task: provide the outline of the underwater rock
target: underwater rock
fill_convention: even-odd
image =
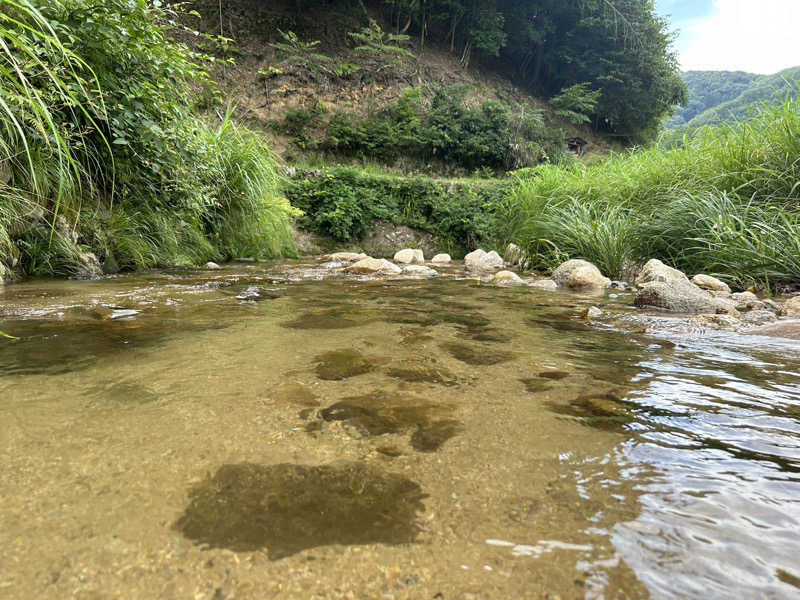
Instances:
[[[528,284],[531,287],[544,290],[550,291],[554,291],[558,289],[558,284],[554,281],[550,279],[542,279],[533,281]]]
[[[422,501],[426,497],[419,484],[400,475],[383,471],[359,462],[345,462],[326,466],[308,466],[292,464],[262,465],[250,463],[225,464],[216,473],[192,488],[189,493],[190,503],[173,527],[187,538],[208,548],[226,548],[236,552],[247,552],[266,548],[270,560],[282,559],[311,548],[336,544],[349,545],[384,544],[395,545],[413,543],[418,533],[417,514],[424,511]]]
[[[350,263],[354,263],[366,258],[370,258],[366,254],[362,253],[344,252],[339,252],[327,255],[324,258],[328,261],[333,262]]]
[[[341,380],[367,373],[375,369],[375,366],[368,362],[362,354],[352,348],[328,352],[320,355],[315,359],[318,363],[316,370],[317,375],[320,379],[327,380]]]

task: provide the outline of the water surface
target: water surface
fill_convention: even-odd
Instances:
[[[800,353],[792,343],[728,334],[687,335],[634,333],[578,317],[583,309],[604,300],[528,289],[498,288],[463,278],[457,265],[435,280],[377,280],[325,276],[313,261],[232,265],[221,271],[167,271],[88,282],[40,280],[0,288],[0,329],[21,338],[15,343],[0,342],[0,597],[17,598],[354,598],[732,597],[789,598],[800,596]]]

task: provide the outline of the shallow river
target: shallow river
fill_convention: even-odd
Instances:
[[[608,300],[530,289],[498,288],[461,278],[458,265],[434,280],[364,280],[342,277],[325,278],[302,262],[232,265],[221,271],[168,271],[83,282],[42,280],[0,287],[0,329],[20,339],[0,343],[0,598],[421,598],[800,598],[800,345],[733,334],[635,333],[602,323],[588,324],[578,316],[583,308]]]

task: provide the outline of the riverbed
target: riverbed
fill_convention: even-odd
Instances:
[[[440,269],[438,278],[362,277],[334,272],[317,259],[227,265],[221,270],[184,269],[115,276],[95,281],[33,280],[0,288],[0,330],[20,339],[0,341],[0,597],[6,598],[519,598],[790,598],[800,596],[800,344],[732,333],[618,325],[642,318],[625,299],[488,285],[464,274],[463,264]],[[621,318],[589,322],[580,315],[593,304]]]

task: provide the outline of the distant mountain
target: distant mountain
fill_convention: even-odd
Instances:
[[[789,68],[773,75],[760,75],[736,71],[690,71],[681,74],[689,89],[690,105],[677,111],[664,125],[669,129],[675,129],[686,126],[691,129],[701,126],[746,119],[752,106],[765,102],[780,102],[788,92],[796,93],[800,82],[800,66]]]

